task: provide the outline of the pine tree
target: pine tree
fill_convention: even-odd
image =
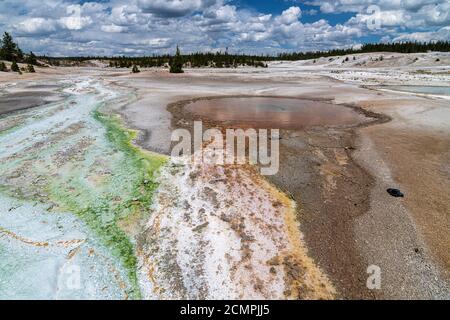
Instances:
[[[9,61],[12,61],[17,58],[20,58],[21,52],[18,48],[16,42],[15,44],[12,37],[9,33],[5,32],[1,41],[0,58],[1,59]]]
[[[137,68],[139,67],[135,64],[134,66],[133,64],[132,73],[138,73],[141,71]]]
[[[28,64],[32,65],[36,65],[36,66],[38,65],[37,58],[33,52],[31,51],[29,55],[27,57],[25,61]]]
[[[170,73],[184,73],[183,68],[183,63],[179,47],[177,45],[176,54],[175,56],[170,63]]]
[[[11,65],[11,71],[16,72],[17,72],[21,73],[20,69],[18,65],[14,60]]]
[[[18,44],[15,44],[16,48],[16,54],[17,60],[20,61],[18,62],[23,61],[24,57],[23,51],[18,47]]]
[[[4,62],[0,62],[0,72],[6,72],[8,71],[5,63]]]
[[[27,71],[30,73],[34,73],[36,72],[32,64],[28,64],[27,67]]]

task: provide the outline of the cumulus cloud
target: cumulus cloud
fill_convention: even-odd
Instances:
[[[112,24],[110,25],[105,25],[101,26],[101,30],[108,33],[119,33],[127,31],[127,28],[125,27]]]
[[[86,1],[66,0],[0,0],[0,29],[11,31],[24,49],[42,54],[63,55],[91,54],[106,55],[167,53],[172,52],[175,45],[179,44],[183,51],[222,50],[228,47],[230,52],[273,53],[289,50],[321,50],[339,47],[350,47],[362,42],[361,37],[374,35],[384,39],[401,40],[409,39],[420,40],[449,39],[450,11],[450,1],[443,0],[307,0],[315,9],[303,7],[303,1],[290,1],[295,4],[278,14],[262,13],[258,9],[238,6],[239,2],[228,0],[90,0]],[[333,23],[333,13],[351,12],[352,17],[345,22]],[[375,20],[380,22],[380,28],[374,31],[368,27]],[[303,22],[302,14],[309,15],[308,20],[317,17],[315,22]],[[368,12],[367,7],[377,4],[378,10]],[[327,15],[316,15],[316,9]]]
[[[321,12],[326,13],[332,13],[336,11],[337,11],[334,4],[332,3],[326,2],[322,4],[320,4],[320,8]]]
[[[66,16],[68,17],[63,17],[58,20],[61,26],[62,26],[67,29],[72,30],[80,30],[84,28],[92,23],[92,19],[90,17],[70,16]]]
[[[212,8],[207,10],[203,13],[202,18],[204,18],[207,23],[211,24],[224,23],[228,22],[235,21],[237,17],[236,7],[235,6],[227,5],[223,5],[225,6],[221,6],[218,8]]]
[[[192,0],[138,0],[139,7],[142,8],[145,12],[149,12],[159,16],[168,17],[181,17],[214,4],[214,1]]]
[[[400,5],[407,10],[414,11],[416,11],[422,8],[427,5],[432,4],[434,4],[438,1],[432,0],[402,0]]]
[[[428,41],[444,41],[450,39],[450,26],[448,26],[440,29],[436,31],[428,32],[416,32],[408,34],[403,34],[394,38],[394,41],[421,41],[419,42]]]
[[[118,5],[112,8],[110,16],[108,17],[114,24],[122,26],[129,26],[138,24],[144,22],[140,20],[140,12],[137,6]]]
[[[148,39],[137,42],[136,44],[144,46],[148,46],[152,48],[157,49],[168,48],[173,45],[173,42],[168,38],[156,38],[152,39]]]
[[[60,26],[65,29],[72,30],[80,30],[91,24],[93,22],[91,17],[88,15],[83,15],[83,6],[79,5],[73,5],[69,4],[69,5],[64,6],[65,10],[65,15],[56,20],[59,25]]]
[[[417,23],[412,21],[410,16],[405,12],[401,10],[390,10],[388,11],[374,11],[370,13],[366,14],[358,14],[354,17],[349,20],[348,24],[353,25],[358,25],[365,26],[378,24],[379,28],[384,27],[389,27]]]
[[[24,35],[43,35],[48,34],[56,30],[55,22],[54,21],[38,17],[39,18],[29,18],[22,21],[15,25],[14,29],[18,31],[19,34]]]
[[[278,17],[278,21],[279,21],[283,24],[288,25],[298,21],[301,16],[301,9],[298,7],[290,7],[290,8],[282,12],[282,14]]]
[[[450,1],[448,1],[438,4],[431,4],[420,8],[417,13],[417,16],[422,18],[426,22],[425,25],[429,25],[446,26],[450,25]]]

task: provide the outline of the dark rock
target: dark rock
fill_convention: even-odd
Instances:
[[[389,188],[388,190],[387,188],[387,191],[391,196],[396,197],[404,197],[404,194],[398,189]]]

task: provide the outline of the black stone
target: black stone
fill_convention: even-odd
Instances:
[[[404,195],[401,191],[397,189],[390,188],[388,189],[387,190],[387,191],[391,196],[396,197],[404,197]]]

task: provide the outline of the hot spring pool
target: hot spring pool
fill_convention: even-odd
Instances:
[[[198,100],[185,105],[185,109],[192,114],[206,119],[231,125],[256,128],[302,129],[306,127],[327,126],[354,126],[370,120],[371,119],[356,111],[347,107],[324,102],[310,100],[291,98],[261,97],[228,97],[220,98]]]

